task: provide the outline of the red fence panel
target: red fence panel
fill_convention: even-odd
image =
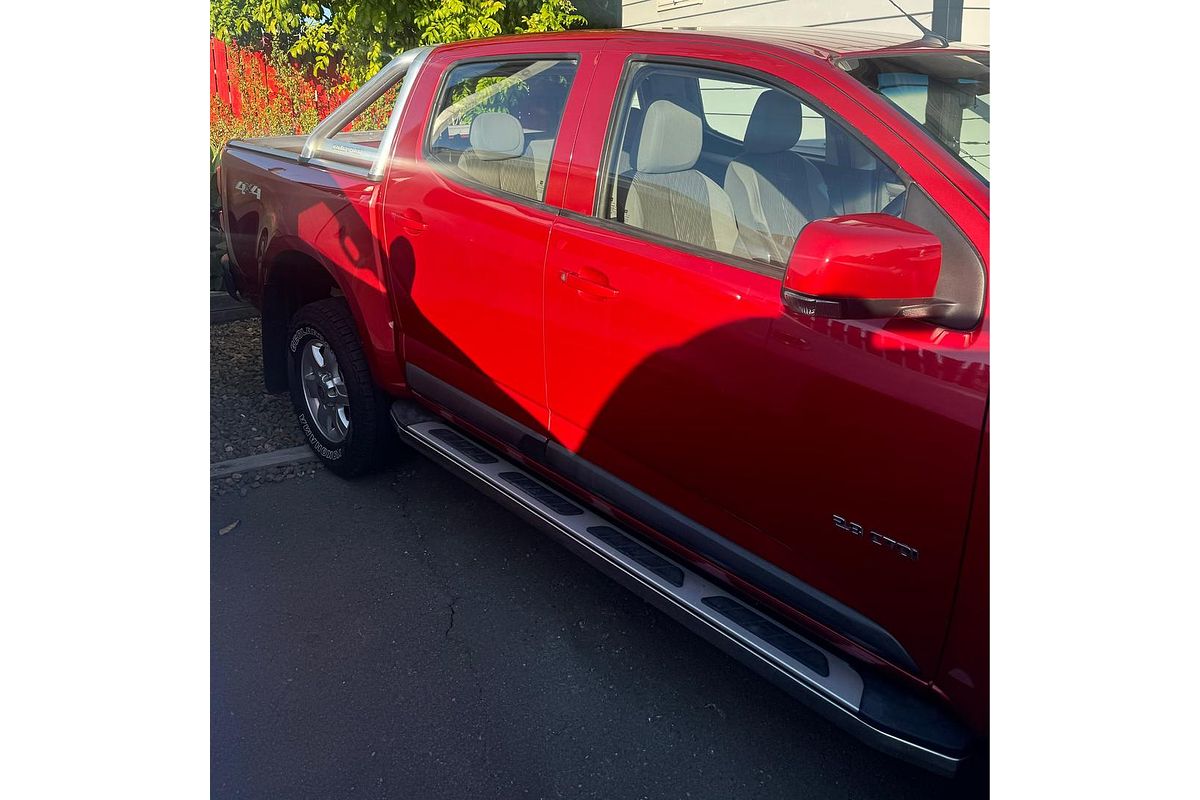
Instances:
[[[229,103],[227,49],[224,43],[214,38],[211,43],[211,50],[213,70],[213,83],[217,97]]]
[[[238,56],[237,52],[233,50],[233,55],[234,63],[229,63],[228,68],[228,77],[230,96],[230,102],[234,116],[240,118],[242,115],[242,101],[238,76],[239,72],[237,68],[236,60]]]
[[[242,100],[238,77],[237,65],[238,51],[213,37],[210,41],[210,93],[225,103],[231,106],[234,116],[240,117],[242,112]]]
[[[257,86],[265,87],[266,101],[269,105],[282,96],[290,103],[294,100],[288,83],[281,83],[275,67],[268,63],[263,53],[256,50],[242,50],[235,45],[228,45],[213,36],[210,40],[210,94],[229,106],[234,117],[242,118],[244,101],[253,104],[259,104]],[[332,80],[327,76],[317,79],[302,73],[298,63],[289,66],[298,72],[290,78],[299,78],[303,102],[310,107],[315,106],[320,117],[326,116],[332,108],[344,101],[351,93],[346,90],[332,90],[322,82]],[[247,86],[239,86],[239,76],[244,71]],[[249,98],[243,98],[243,89],[249,91]],[[246,113],[254,114],[253,108]]]

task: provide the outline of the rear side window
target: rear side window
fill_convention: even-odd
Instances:
[[[533,200],[542,201],[552,152],[578,62],[564,59],[513,59],[498,61],[464,63],[449,70],[435,108],[427,145],[429,158],[445,166],[459,179]]]
[[[598,216],[692,247],[775,266],[785,265],[800,231],[810,221],[837,215],[874,212],[901,214],[904,185],[900,178],[855,136],[792,93],[756,79],[709,68],[645,62],[633,64],[618,106],[597,207]]]

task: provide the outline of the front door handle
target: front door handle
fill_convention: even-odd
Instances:
[[[604,273],[598,270],[584,267],[578,271],[566,270],[560,271],[560,280],[567,286],[576,290],[582,295],[587,295],[599,299],[612,299],[619,295],[619,290],[611,286],[607,277]]]

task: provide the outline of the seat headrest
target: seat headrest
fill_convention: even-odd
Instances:
[[[826,122],[826,153],[825,160],[828,165],[847,167],[859,170],[875,170],[878,162],[874,155],[854,137],[845,132],[837,125],[831,122]]]
[[[780,90],[770,89],[761,94],[755,104],[748,122],[744,140],[745,151],[749,153],[770,153],[786,151],[795,146],[800,137],[802,126],[802,106],[799,100]]]
[[[690,170],[700,156],[702,145],[702,128],[699,116],[668,100],[656,100],[645,110],[642,122],[642,129],[636,154],[635,171],[647,173],[666,173]]]
[[[523,155],[525,148],[525,140],[523,127],[517,118],[509,114],[501,112],[484,112],[472,119],[469,134],[470,144],[478,158],[485,160],[498,160],[511,158]]]

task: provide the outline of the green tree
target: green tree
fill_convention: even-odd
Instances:
[[[531,15],[521,17],[524,26],[522,32],[549,32],[562,31],[574,27],[587,25],[587,21],[577,10],[571,0],[543,0]]]
[[[475,38],[485,38],[497,35],[503,30],[496,16],[505,9],[505,4],[499,0],[444,0],[439,3],[428,4],[414,20],[421,31],[420,44],[431,44],[458,41]]]
[[[301,0],[210,0],[210,28],[214,36],[249,47],[261,47],[268,42],[302,61],[315,74],[330,72],[346,76],[348,85],[360,85],[399,52],[415,46],[512,33],[557,31],[587,24],[570,0],[418,0],[414,3],[397,3],[392,0],[326,0],[320,3]]]

